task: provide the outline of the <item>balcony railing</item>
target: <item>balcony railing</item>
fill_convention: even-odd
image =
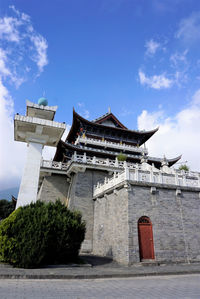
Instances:
[[[120,173],[114,173],[113,177],[109,178],[105,178],[105,182],[101,184],[99,183],[95,186],[93,195],[95,197],[101,194],[107,190],[113,187],[122,182],[127,180],[135,182],[141,182],[154,183],[172,185],[178,186],[193,187],[200,187],[200,173],[194,172],[186,172],[174,169],[170,169],[171,173],[167,173],[162,170],[158,170],[153,167],[148,171],[146,170],[142,170],[142,166],[136,165],[135,169],[131,169],[127,167]]]
[[[75,142],[75,146],[76,145],[81,143],[86,145],[87,144],[98,146],[102,147],[107,148],[107,147],[115,149],[119,149],[122,151],[128,151],[132,152],[143,153],[148,154],[148,152],[146,148],[144,148],[133,146],[123,143],[123,144],[111,142],[111,141],[102,140],[94,139],[91,138],[78,136]]]
[[[42,160],[41,163],[41,167],[44,168],[52,169],[63,170],[63,171],[67,170],[69,166],[69,162],[67,163],[58,162],[50,160]]]

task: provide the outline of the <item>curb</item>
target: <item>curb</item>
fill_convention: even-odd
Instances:
[[[24,274],[26,275],[20,274],[0,274],[0,279],[70,279],[68,280],[77,279],[102,279],[109,278],[107,279],[114,278],[126,278],[137,277],[158,276],[177,275],[196,274],[200,274],[200,271],[190,271],[184,270],[186,271],[166,272],[159,272],[139,273],[127,273],[121,274],[123,273],[117,274],[119,273],[107,274],[85,274],[87,275],[82,274],[68,275],[62,274],[64,275],[54,274],[41,275],[33,274],[34,275],[28,274]]]

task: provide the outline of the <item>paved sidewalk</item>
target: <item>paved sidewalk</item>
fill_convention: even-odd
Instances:
[[[139,263],[129,267],[119,265],[110,259],[93,256],[92,255],[88,256],[85,255],[80,257],[85,260],[85,264],[81,265],[52,265],[37,269],[28,269],[14,268],[9,265],[0,263],[0,279],[68,279],[84,279],[107,278],[136,277],[143,276],[168,275],[187,274],[193,274],[200,273],[200,263],[193,263],[189,264],[185,263],[179,264],[167,264],[143,265]]]

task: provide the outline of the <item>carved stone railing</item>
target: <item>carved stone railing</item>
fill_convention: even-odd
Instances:
[[[94,198],[100,194],[122,182],[127,180],[135,182],[143,182],[163,184],[173,185],[177,186],[194,187],[200,187],[200,173],[194,172],[186,172],[178,170],[165,167],[165,170],[161,169],[161,170],[156,169],[155,167],[149,166],[149,170],[146,170],[146,165],[136,165],[135,169],[131,169],[127,167],[120,173],[114,173],[113,178],[106,178],[103,184],[98,183],[94,188],[94,194],[93,192]]]
[[[55,169],[59,170],[63,170],[63,171],[67,170],[69,166],[69,162],[67,163],[58,162],[50,160],[42,160],[41,163],[41,167],[44,168]]]
[[[115,149],[119,149],[122,151],[128,151],[142,153],[148,154],[148,152],[146,148],[143,148],[129,145],[124,143],[122,144],[109,141],[103,140],[93,139],[91,138],[78,136],[75,142],[75,145],[82,143],[84,144],[88,144],[100,146],[105,148],[107,147]]]
[[[77,154],[75,151],[74,154],[72,157],[71,162],[76,162],[89,164],[96,165],[100,165],[112,167],[122,168],[123,169],[125,167],[131,168],[135,168],[136,167],[134,163],[128,163],[125,161],[118,161],[117,156],[115,160],[107,158],[107,159],[95,157],[96,156],[90,157],[92,156],[87,156],[85,152],[83,155]]]
[[[109,159],[98,158],[94,156],[93,157],[85,155],[87,154],[79,155],[75,152],[70,161],[66,163],[58,162],[50,160],[42,160],[41,163],[41,168],[55,169],[59,169],[65,171],[67,171],[72,163],[74,162],[92,165],[99,166],[106,166],[110,168],[119,168],[123,169],[124,167],[128,167],[133,168],[135,164],[118,161],[117,157],[115,160]]]

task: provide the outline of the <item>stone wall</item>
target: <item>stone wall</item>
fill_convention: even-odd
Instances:
[[[97,198],[95,202],[94,213],[94,221],[93,244],[93,253],[97,255],[106,256],[112,257],[112,258],[120,263],[125,265],[129,264],[129,249],[128,230],[129,232],[128,223],[128,194],[125,189],[121,189],[115,193],[108,194],[101,198]]]
[[[71,179],[72,179],[70,187],[68,207],[73,210],[78,210],[83,214],[83,218],[86,222],[86,234],[85,239],[82,245],[82,252],[91,252],[92,250],[93,229],[94,221],[94,213],[93,190],[93,186],[97,184],[97,182],[103,182],[105,177],[105,176],[109,175],[107,171],[103,171],[90,169],[86,169],[86,172],[79,172],[73,175]]]
[[[200,201],[198,188],[182,188],[181,193],[177,195],[176,187],[157,185],[155,195],[151,191],[151,184],[129,182],[130,184],[129,188],[125,188],[123,183],[118,191],[111,190],[105,195],[95,201],[94,218],[94,235],[93,250],[95,254],[111,256],[120,263],[129,265],[135,263],[140,262],[140,258],[138,236],[138,221],[141,216],[148,216],[152,222],[155,258],[156,261],[165,262],[185,262],[200,261]]]
[[[65,175],[61,175],[53,174],[50,176],[46,176],[43,181],[38,194],[38,198],[36,199],[41,200],[47,202],[54,202],[58,199],[62,200],[60,201],[66,204],[69,185],[69,184],[67,181],[67,176]]]
[[[154,247],[156,260],[168,262],[169,261],[177,262],[182,261],[186,262],[196,260],[200,260],[200,222],[199,218],[200,208],[199,192],[190,189],[184,188],[179,195],[176,195],[176,189],[168,187],[164,189],[162,186],[158,187],[155,194],[150,193],[151,188],[144,185],[142,186],[131,185],[129,192],[129,223],[133,238],[133,249],[130,248],[130,263],[139,262],[140,260],[138,238],[138,221],[141,216],[147,216],[151,219],[153,230]]]

